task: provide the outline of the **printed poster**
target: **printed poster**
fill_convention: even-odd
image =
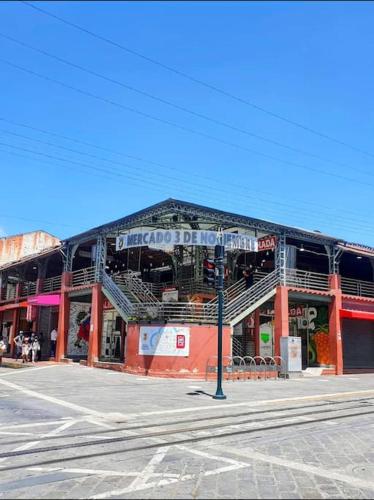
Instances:
[[[177,356],[184,357],[189,356],[190,330],[188,327],[160,327],[156,326],[144,327],[144,326],[140,328],[139,345],[139,354],[142,355],[165,356]]]

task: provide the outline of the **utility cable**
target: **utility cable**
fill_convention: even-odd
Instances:
[[[366,187],[371,186],[365,181],[361,181],[355,178],[352,178],[301,164],[278,158],[268,154],[257,151],[235,143],[195,130],[155,116],[131,107],[124,105],[113,100],[65,83],[58,80],[39,73],[4,59],[0,57],[0,62],[14,68],[42,79],[56,84],[74,91],[78,93],[106,103],[133,113],[138,115],[173,127],[214,141],[236,149],[242,150],[289,166],[314,172],[353,183],[357,183]]]
[[[116,79],[112,78],[73,62],[58,56],[47,51],[33,46],[27,43],[0,32],[0,37],[59,62],[121,87],[171,107],[207,121],[226,128],[263,141],[276,146],[325,162],[341,167],[352,169],[350,165],[326,158],[321,156],[280,142],[272,139],[241,128],[187,108],[160,97],[134,87]],[[373,174],[363,170],[358,170],[367,175]]]
[[[161,62],[115,41],[65,19],[25,0],[19,0],[25,5],[64,24],[91,36],[108,44],[164,69],[214,92],[229,98],[279,120],[327,140],[348,148],[352,150],[373,158],[374,153],[355,146],[296,121],[288,118],[278,113],[272,111],[246,99],[236,95],[219,87],[192,76],[176,68]]]
[[[21,134],[6,130],[0,129],[0,132],[13,136],[39,143],[73,153],[89,157],[99,161],[103,161],[129,169],[138,171],[138,168],[129,164],[101,157],[75,149],[69,148],[53,143]],[[310,210],[300,208],[300,206],[295,206],[288,203],[273,201],[258,197],[261,191],[256,190],[252,192],[256,195],[256,201],[262,201],[267,205],[270,203],[291,208],[291,209],[305,212],[309,214]],[[187,183],[191,185],[195,188],[212,189],[212,180],[208,178],[204,178],[209,181],[209,186],[204,186],[203,184],[190,181],[190,176],[187,175],[188,179],[177,179],[181,182]],[[367,227],[366,221],[362,221],[363,225],[356,219],[358,218],[352,219],[344,215],[333,215],[334,219],[341,219],[345,222],[350,220],[355,224],[362,227]],[[237,185],[233,185],[236,194],[238,194],[246,199],[252,199],[248,194],[248,190],[246,190],[246,195],[240,195],[237,190],[244,190],[243,186]],[[171,177],[163,174],[163,178],[175,180],[175,176]],[[227,189],[219,189],[219,191],[227,195]],[[122,172],[122,169],[115,168],[114,172]],[[322,216],[326,217],[326,213],[319,212]],[[225,183],[226,187],[232,185],[229,183]],[[194,176],[195,180],[201,176]],[[148,171],[148,175],[154,173]]]
[[[0,145],[13,148],[14,149],[55,160],[74,165],[73,169],[80,168],[90,169],[95,171],[96,176],[97,172],[109,174],[109,176],[113,176],[117,179],[119,178],[124,178],[127,184],[129,180],[134,181],[138,181],[144,187],[145,183],[156,187],[160,187],[164,190],[171,186],[165,183],[155,182],[143,176],[126,175],[102,168],[90,165],[70,159],[58,157],[45,153],[5,143],[0,142]],[[199,191],[202,193],[202,197],[206,199],[207,190],[212,191],[217,191],[217,189],[205,188],[200,185],[196,188],[193,188],[194,192]],[[336,227],[342,227],[346,230],[363,233],[356,229],[360,226],[356,224],[354,228],[348,225],[343,225],[335,222]],[[179,179],[176,179],[178,190],[187,192],[190,197],[192,192],[180,188]],[[272,210],[267,207],[266,211],[275,213],[279,216],[279,210]],[[237,211],[238,200],[236,199],[233,205]],[[365,226],[364,229],[368,231],[372,231],[372,227]],[[295,211],[287,212],[295,218]],[[228,196],[227,191],[221,190],[225,194],[226,200]],[[256,198],[256,208],[260,200]],[[172,190],[176,190],[176,186],[172,186]],[[240,197],[246,198],[244,195],[240,195]],[[268,205],[267,199],[264,205]],[[308,212],[311,216],[315,214]],[[305,217],[302,219],[305,224]],[[250,198],[247,198],[251,201],[254,201]],[[238,196],[236,192],[234,196]],[[198,199],[200,203],[201,198]],[[246,203],[246,209],[248,206]],[[272,222],[276,224],[280,223]]]
[[[60,134],[49,130],[29,125],[16,121],[0,117],[0,121],[16,126],[61,139],[92,148],[122,157],[142,162],[165,169],[172,171],[180,172],[179,168],[168,165],[147,159],[134,155],[130,155],[95,143],[84,141],[75,137],[68,136],[64,134]],[[337,208],[319,203],[315,203],[294,197],[292,198],[299,203],[301,203],[319,208],[324,208],[330,211]],[[362,211],[345,210],[347,209],[342,210],[338,207],[339,213],[355,215],[362,215]],[[267,195],[274,199],[274,194],[268,191],[260,190],[256,189],[255,192]],[[225,181],[225,186],[231,186],[236,189],[239,188],[243,188],[243,186]],[[198,177],[208,181],[212,183],[212,178],[200,174]]]

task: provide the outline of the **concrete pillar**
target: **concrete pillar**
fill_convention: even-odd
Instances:
[[[280,356],[280,338],[289,335],[289,317],[288,294],[288,288],[283,286],[279,286],[276,291],[274,313],[275,316],[274,321],[274,355]]]
[[[99,283],[93,286],[92,291],[91,314],[91,319],[89,340],[87,362],[87,366],[92,366],[97,361],[99,357],[101,337],[102,332],[103,316],[103,306],[102,285]]]
[[[12,358],[15,354],[15,345],[13,341],[16,335],[18,334],[19,324],[20,309],[19,308],[15,308],[14,310],[13,308],[12,322],[12,326],[11,331],[9,337],[10,351],[10,355]]]
[[[61,359],[65,357],[66,353],[67,344],[69,327],[70,315],[70,299],[67,291],[65,290],[70,286],[71,280],[71,273],[65,272],[62,274],[61,291],[58,320],[58,333],[56,345],[56,355],[55,357],[56,361],[61,361]]]
[[[342,308],[342,293],[340,287],[340,275],[334,274],[329,276],[330,289],[332,293],[332,299],[329,305],[329,332],[330,354],[331,363],[335,365],[335,369],[336,375],[343,375],[343,356],[342,343],[341,326],[340,311]]]

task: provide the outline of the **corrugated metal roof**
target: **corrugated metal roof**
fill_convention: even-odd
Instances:
[[[35,258],[46,257],[55,253],[58,253],[62,247],[61,243],[60,245],[50,248],[42,250],[39,252],[32,254],[26,256],[18,260],[13,261],[5,264],[2,266],[0,266],[0,271],[13,267],[16,265],[24,264],[25,263],[34,260]]]

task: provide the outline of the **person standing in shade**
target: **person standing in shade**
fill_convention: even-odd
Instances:
[[[58,333],[56,329],[54,327],[50,334],[50,357],[55,357],[56,353],[56,345]]]
[[[16,346],[16,359],[18,360],[19,358],[22,354],[22,347],[24,336],[23,330],[22,332],[21,330],[18,335],[14,338],[14,342]]]
[[[247,268],[243,271],[243,277],[245,280],[246,289],[250,288],[253,285],[254,281],[253,271],[251,269]]]
[[[2,340],[0,340],[0,367],[2,364],[2,358],[5,353],[6,353],[7,349],[7,343]]]

